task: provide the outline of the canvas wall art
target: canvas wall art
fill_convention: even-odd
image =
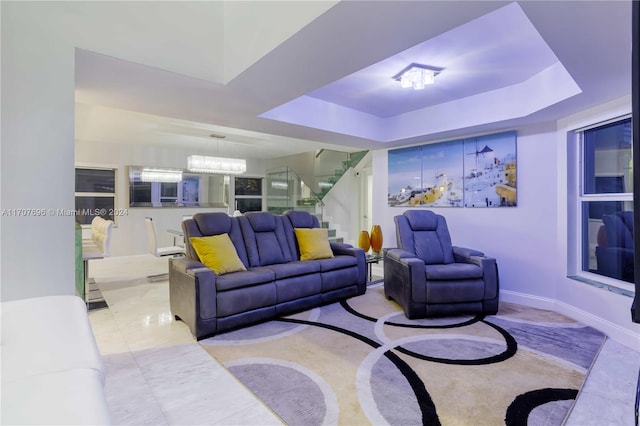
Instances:
[[[388,152],[388,206],[411,207],[421,206],[430,207],[508,207],[517,205],[516,188],[516,131],[495,134],[392,150]]]
[[[503,133],[464,139],[464,207],[490,207],[517,206],[516,187],[516,133],[511,131]]]

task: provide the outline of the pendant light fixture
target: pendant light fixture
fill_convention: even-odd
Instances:
[[[190,171],[200,173],[223,174],[241,174],[246,172],[246,159],[241,159],[218,157],[199,155],[190,155],[187,159],[187,169]],[[215,134],[211,134],[210,137],[215,138],[217,142],[219,146],[219,140],[225,138],[225,135]]]

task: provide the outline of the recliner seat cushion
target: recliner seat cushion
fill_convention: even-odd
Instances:
[[[451,263],[447,264],[425,265],[425,272],[427,280],[456,280],[467,279],[482,278],[483,274],[482,268],[474,264],[460,263]]]

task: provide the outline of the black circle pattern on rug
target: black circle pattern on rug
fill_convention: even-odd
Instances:
[[[428,425],[438,426],[441,424],[437,415],[435,406],[423,382],[410,366],[394,353],[390,351],[386,351],[384,355],[388,360],[392,362],[405,378],[413,391],[421,413],[422,421],[422,425]],[[288,318],[281,318],[277,321],[291,322],[295,323],[312,325],[328,329],[348,335],[368,344],[374,348],[379,348],[381,344],[351,331],[330,325],[326,324]]]
[[[471,319],[458,323],[443,325],[425,325],[385,322],[385,325],[408,328],[456,328],[480,322],[486,324],[499,332],[505,340],[506,349],[502,352],[491,356],[475,359],[452,359],[423,355],[400,346],[395,346],[394,349],[406,355],[423,360],[447,364],[468,365],[482,365],[501,362],[513,356],[517,351],[517,342],[507,331],[498,326],[484,320],[484,315],[478,315]],[[383,354],[401,373],[413,391],[420,410],[423,425],[441,425],[437,413],[436,408],[423,382],[413,369],[392,351],[387,351]],[[279,321],[310,325],[325,328],[351,336],[376,348],[381,347],[379,343],[349,330],[317,322],[282,317]],[[348,313],[371,322],[375,322],[378,320],[359,312],[349,305],[345,299],[339,303]]]
[[[398,327],[402,327],[424,329],[444,329],[461,327],[479,322],[486,324],[500,333],[504,337],[506,348],[503,352],[493,355],[481,358],[473,359],[459,359],[430,356],[416,352],[400,346],[396,346],[395,349],[402,353],[422,360],[446,364],[465,365],[484,365],[501,362],[512,357],[516,354],[518,345],[514,337],[501,327],[484,320],[484,315],[478,315],[473,318],[463,322],[444,325],[440,324],[436,325],[409,324],[385,322],[385,325]],[[345,310],[353,315],[371,322],[376,322],[377,319],[370,317],[359,312],[349,305],[348,300],[344,300],[339,303]]]
[[[506,426],[526,426],[528,423],[528,418],[533,409],[549,402],[564,400],[571,400],[577,398],[578,390],[572,389],[562,389],[546,388],[528,392],[517,396],[508,408],[506,413],[505,422]]]
[[[286,338],[301,343],[305,333],[331,341],[334,335],[337,340],[337,353],[319,351],[324,357],[335,360],[357,374],[345,378],[355,392],[363,414],[374,424],[417,424],[436,425],[462,419],[451,414],[450,399],[442,400],[442,393],[434,393],[436,400],[429,392],[440,392],[445,388],[465,387],[467,366],[497,364],[516,356],[521,345],[526,354],[505,365],[521,365],[533,348],[534,357],[561,354],[559,359],[571,363],[557,348],[545,348],[544,344],[553,345],[567,336],[583,350],[584,335],[560,330],[546,332],[541,322],[520,317],[472,315],[446,318],[411,320],[404,318],[402,312],[379,301],[370,304],[367,299],[350,299],[309,311],[260,324],[253,330],[240,330],[211,340],[220,347],[232,348],[236,345],[255,345],[254,352],[240,351],[242,358],[232,358],[229,366],[239,377],[246,371],[252,372],[242,380],[258,394],[264,393],[275,399],[267,403],[288,423],[322,424],[322,419],[305,414],[321,412],[315,400],[324,398],[327,418],[336,419],[340,410],[333,402],[340,399],[331,389],[338,383],[336,374],[328,373],[332,367],[320,374],[304,355],[304,343],[294,354],[286,349]],[[510,405],[509,401],[518,393],[503,392],[498,409],[493,411],[493,416],[509,425],[525,425],[529,420],[568,410],[562,401],[575,399],[577,390],[553,388],[564,383],[554,380],[548,384],[540,381],[540,386],[525,386]],[[298,398],[297,391],[310,397],[302,414],[286,405],[294,398]],[[273,380],[287,380],[297,386],[292,396],[280,391],[274,392]],[[267,354],[255,350],[265,346],[269,354],[261,364],[259,374],[250,371],[257,359]],[[345,349],[358,346],[356,364],[349,358]],[[461,404],[467,415],[473,415],[474,404]],[[283,339],[283,350],[272,352],[278,345],[270,343]],[[318,349],[325,346],[320,342],[315,342]],[[268,378],[252,383],[255,378]],[[442,385],[451,377],[451,384]],[[450,369],[462,365],[462,370]]]

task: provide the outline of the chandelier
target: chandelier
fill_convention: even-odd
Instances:
[[[190,155],[187,159],[187,169],[192,172],[217,174],[234,175],[241,174],[246,172],[246,160],[244,159],[229,158],[200,155]],[[220,139],[223,139],[227,136],[215,133],[208,135],[212,138],[215,138],[219,150],[219,145]]]
[[[412,63],[393,77],[395,80],[399,81],[402,88],[412,88],[415,90],[422,90],[427,85],[433,84],[435,81],[435,76],[439,74],[443,69],[414,63]]]
[[[200,173],[223,174],[241,174],[246,172],[246,160],[240,159],[217,157],[198,155],[190,155],[187,159],[187,169],[190,171]]]

